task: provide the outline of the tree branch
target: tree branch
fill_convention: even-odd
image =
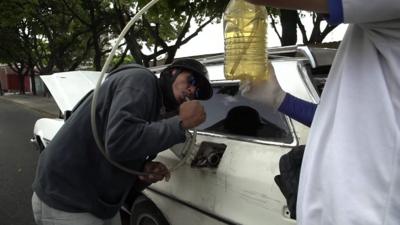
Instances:
[[[303,44],[307,44],[308,42],[307,33],[306,35],[306,30],[300,19],[299,14],[297,17],[297,25],[299,28],[301,32],[303,41]]]
[[[90,26],[90,24],[83,19],[76,13],[75,14],[75,10],[72,9],[66,1],[67,0],[62,0],[64,4],[72,15],[73,16],[77,19],[83,24],[87,26]]]
[[[158,35],[158,32],[155,32],[152,28],[149,22],[145,16],[142,17],[143,24],[150,32],[150,33],[155,40],[155,42],[161,46],[163,48],[167,48],[168,46],[164,40]]]
[[[269,16],[271,19],[271,24],[273,28],[273,29],[278,37],[282,45],[282,37],[279,32],[276,26],[276,22],[273,16],[270,14]]]

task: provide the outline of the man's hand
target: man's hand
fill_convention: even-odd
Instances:
[[[275,72],[273,66],[269,63],[269,80],[265,81],[253,81],[255,82],[247,81],[243,81],[239,88],[241,94],[245,97],[256,102],[270,106],[274,108],[274,109],[278,109],[282,102],[285,97],[286,93],[281,88],[276,78]]]
[[[167,167],[163,164],[159,162],[146,162],[143,172],[152,174],[145,176],[139,176],[138,178],[142,181],[149,184],[157,182],[162,180],[165,178],[166,181],[168,181],[170,177],[170,172]]]
[[[196,100],[191,100],[193,101],[188,101],[181,104],[180,107],[179,112],[179,116],[182,122],[182,128],[187,129],[193,128],[199,125],[204,122],[206,118],[206,114],[205,113],[204,108],[200,103],[200,102]]]

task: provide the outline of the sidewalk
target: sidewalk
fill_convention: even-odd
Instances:
[[[5,93],[5,95],[1,96],[0,95],[0,100],[4,100],[13,102],[34,110],[46,117],[58,117],[59,113],[59,109],[54,100],[52,97],[34,96],[29,94],[23,95],[15,94],[11,94]]]

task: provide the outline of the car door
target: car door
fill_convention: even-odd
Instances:
[[[279,174],[278,165],[280,156],[296,145],[296,138],[289,120],[283,114],[248,101],[237,94],[238,86],[230,84],[222,84],[214,88],[215,94],[212,99],[203,103],[208,116],[206,122],[197,128],[196,137],[196,144],[193,149],[192,155],[183,166],[172,172],[172,176],[169,182],[162,182],[154,185],[149,189],[162,194],[166,198],[180,202],[190,207],[200,214],[207,214],[210,220],[218,220],[224,223],[233,224],[269,224],[277,225],[295,224],[289,218],[285,200],[274,181],[274,176]],[[180,161],[170,150],[159,154],[157,159],[172,167]],[[207,224],[211,223],[203,219],[200,224]],[[177,215],[165,215],[166,217],[177,218]]]

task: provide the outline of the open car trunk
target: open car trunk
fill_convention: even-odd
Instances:
[[[61,111],[63,113],[67,111],[71,111],[78,102],[90,91],[95,88],[97,82],[100,76],[100,72],[96,71],[72,71],[66,72],[55,73],[51,75],[46,75],[40,76],[49,90]]]

